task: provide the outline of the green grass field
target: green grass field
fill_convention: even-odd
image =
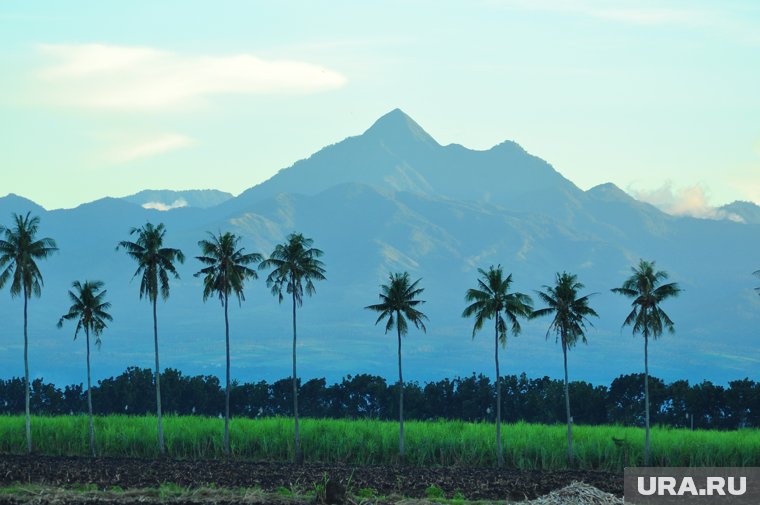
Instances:
[[[306,461],[371,465],[391,464],[396,462],[398,443],[398,425],[394,422],[367,420],[325,420],[303,419],[301,426],[302,443]],[[493,424],[452,421],[409,421],[405,423],[407,462],[414,465],[490,466],[495,464],[494,442],[496,429]],[[653,428],[652,433],[652,460],[655,465],[676,466],[760,466],[760,429],[724,432]],[[619,471],[625,466],[643,464],[643,429],[614,426],[575,426],[573,432],[577,464],[579,468]],[[540,425],[520,423],[502,427],[506,464],[521,469],[561,469],[566,467],[566,428],[562,425]],[[292,420],[287,418],[247,419],[241,418],[231,420],[231,445],[235,457],[256,460],[289,461],[293,453]],[[106,416],[95,419],[96,440],[99,455],[129,457],[157,457],[156,417]],[[169,455],[175,458],[221,458],[223,423],[222,419],[191,416],[165,416],[164,421],[166,441]],[[88,455],[87,416],[60,416],[56,417],[32,417],[32,427],[35,452],[48,455]],[[0,452],[21,454],[25,453],[24,416],[0,416]]]

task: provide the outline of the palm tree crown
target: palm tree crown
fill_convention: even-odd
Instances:
[[[261,262],[259,266],[260,269],[273,268],[272,272],[268,276],[266,281],[273,294],[278,296],[280,302],[284,299],[283,291],[291,295],[298,306],[302,305],[304,292],[311,297],[315,292],[314,280],[325,280],[325,271],[323,262],[318,259],[323,256],[323,252],[319,249],[311,247],[314,239],[306,238],[301,233],[292,233],[287,238],[286,243],[277,245],[269,258]]]
[[[389,284],[381,285],[381,291],[379,295],[381,303],[368,306],[365,308],[380,313],[375,325],[387,318],[385,329],[386,333],[397,326],[400,335],[406,335],[408,331],[407,319],[413,323],[416,328],[426,331],[424,321],[428,316],[415,308],[426,302],[416,299],[425,289],[417,287],[421,279],[410,284],[409,273],[405,273],[394,273],[389,275]]]
[[[169,296],[169,274],[176,278],[180,278],[174,265],[175,261],[184,263],[184,255],[179,249],[167,248],[163,247],[163,240],[166,232],[163,222],[156,226],[151,223],[147,223],[139,228],[130,229],[130,235],[137,235],[137,241],[121,241],[117,248],[124,248],[129,256],[139,264],[133,278],[141,275],[140,298],[146,297],[152,302],[157,300],[159,292],[165,301]]]
[[[555,314],[547,332],[547,337],[553,329],[556,333],[557,337],[567,349],[573,348],[579,340],[583,343],[587,343],[585,332],[587,323],[591,325],[587,318],[588,316],[598,317],[597,313],[588,305],[591,294],[578,298],[578,291],[584,288],[584,285],[577,280],[577,276],[563,271],[562,275],[557,272],[555,286],[543,286],[544,291],[538,291],[537,295],[548,307],[536,310],[531,314],[531,318]]]
[[[512,281],[512,274],[505,277],[501,265],[495,267],[491,266],[487,272],[482,269],[477,269],[481,276],[477,281],[479,289],[471,288],[466,293],[465,300],[472,303],[463,310],[463,317],[470,317],[475,316],[472,337],[483,327],[485,321],[494,318],[499,340],[502,346],[506,345],[508,327],[503,315],[508,319],[511,325],[513,335],[519,335],[521,328],[518,317],[529,317],[532,310],[532,300],[528,295],[509,291]]]
[[[236,296],[239,302],[245,300],[243,292],[244,283],[246,279],[256,279],[258,276],[255,270],[246,266],[255,263],[260,263],[263,259],[262,255],[257,253],[244,254],[244,248],[237,248],[240,238],[234,234],[227,232],[216,236],[210,233],[210,240],[203,240],[198,242],[203,255],[196,258],[206,266],[196,273],[195,277],[204,276],[204,287],[203,296],[204,300],[217,294],[223,304],[230,295]]]
[[[681,290],[676,283],[661,283],[669,277],[666,271],[655,271],[655,261],[648,262],[642,259],[637,267],[631,267],[632,275],[624,281],[621,287],[611,289],[611,291],[633,299],[632,310],[625,319],[623,326],[632,326],[633,334],[641,333],[648,338],[656,339],[662,335],[664,329],[674,333],[674,323],[662,309],[659,303],[668,298],[677,296]]]
[[[24,215],[12,214],[16,225],[12,228],[0,227],[0,232],[4,236],[0,241],[0,269],[4,269],[0,274],[0,290],[11,279],[10,292],[13,297],[23,294],[26,298],[32,295],[39,297],[41,293],[41,288],[44,284],[41,273],[36,263],[37,259],[46,259],[57,250],[55,241],[50,238],[36,239],[39,225],[39,217],[28,214]]]
[[[101,291],[104,282],[98,281],[86,281],[82,284],[77,280],[71,285],[74,289],[68,293],[72,304],[67,314],[61,317],[57,324],[60,329],[65,320],[77,320],[74,335],[75,340],[81,330],[91,333],[96,337],[95,343],[99,348],[101,344],[100,335],[107,326],[106,321],[112,321],[112,316],[106,312],[111,307],[111,303],[103,301],[107,291]]]

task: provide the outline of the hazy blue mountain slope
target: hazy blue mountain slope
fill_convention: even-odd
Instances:
[[[751,202],[743,201],[736,201],[720,207],[719,210],[740,217],[745,223],[754,224],[760,224],[760,206],[757,205]]]

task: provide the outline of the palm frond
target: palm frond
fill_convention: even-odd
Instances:
[[[287,238],[285,243],[276,245],[269,258],[261,261],[259,265],[259,270],[272,269],[266,280],[267,285],[280,302],[284,300],[283,292],[291,295],[298,306],[302,306],[304,290],[309,297],[316,293],[314,281],[326,280],[324,264],[318,258],[323,256],[323,251],[311,247],[313,240],[305,237],[299,233],[291,233]]]
[[[408,330],[407,320],[414,324],[416,328],[426,331],[425,321],[428,317],[414,307],[426,302],[417,298],[425,289],[418,287],[421,278],[411,283],[408,272],[389,274],[389,282],[380,286],[379,298],[382,302],[364,308],[381,313],[375,324],[387,318],[386,333],[396,326],[401,335],[407,334]]]
[[[37,260],[45,259],[58,250],[55,241],[50,238],[37,238],[40,220],[38,216],[32,216],[28,213],[24,216],[17,214],[12,215],[15,224],[12,228],[0,227],[0,231],[4,237],[0,242],[0,266],[3,270],[0,274],[0,288],[10,281],[10,292],[13,297],[23,294],[28,297],[33,296],[40,296],[44,281],[37,264]]]
[[[646,261],[642,259],[637,267],[632,267],[632,275],[626,279],[620,288],[612,288],[613,292],[632,298],[632,310],[625,319],[622,326],[631,326],[634,335],[640,333],[646,337],[656,339],[662,334],[663,329],[667,328],[669,332],[674,332],[674,324],[667,314],[663,311],[660,305],[666,299],[678,296],[681,290],[677,283],[661,283],[669,277],[667,272],[656,270],[655,261]]]
[[[101,281],[87,281],[83,282],[75,281],[72,285],[73,290],[69,291],[69,298],[73,302],[68,312],[60,318],[57,324],[58,328],[62,327],[65,320],[76,320],[77,322],[74,333],[75,340],[81,330],[85,330],[96,336],[96,345],[100,346],[100,335],[107,326],[106,321],[112,321],[112,317],[107,311],[112,305],[104,300],[106,292]]]

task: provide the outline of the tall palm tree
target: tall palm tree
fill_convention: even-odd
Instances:
[[[577,276],[565,272],[561,274],[557,273],[554,286],[543,286],[544,291],[538,291],[537,295],[548,307],[534,311],[531,315],[532,318],[555,314],[547,332],[547,338],[553,329],[562,347],[564,366],[564,390],[567,426],[567,451],[568,463],[571,467],[573,463],[572,430],[572,420],[570,407],[567,356],[567,351],[576,345],[579,340],[586,344],[585,325],[588,321],[587,317],[591,316],[598,317],[597,313],[589,306],[589,295],[578,297],[578,291],[584,288],[584,285],[577,280]]]
[[[243,291],[245,279],[257,279],[257,272],[247,266],[253,263],[260,263],[263,259],[263,255],[256,253],[244,254],[244,248],[237,248],[241,238],[229,232],[216,236],[209,232],[210,240],[202,240],[198,242],[203,255],[196,258],[206,266],[194,275],[197,277],[204,276],[204,286],[203,297],[204,301],[217,294],[224,309],[226,353],[225,425],[224,432],[224,449],[227,456],[231,455],[229,433],[230,377],[230,352],[228,306],[230,295],[235,295],[240,305],[245,298]]]
[[[10,280],[10,291],[12,298],[23,294],[24,304],[23,314],[24,318],[24,357],[25,379],[25,422],[28,454],[32,452],[32,440],[30,420],[30,391],[28,349],[28,302],[31,296],[41,297],[41,289],[44,284],[41,273],[35,260],[47,259],[57,249],[55,241],[50,238],[37,238],[40,217],[34,216],[29,212],[24,216],[13,213],[14,224],[12,228],[0,227],[0,290]]]
[[[480,274],[477,288],[472,288],[467,291],[465,298],[467,302],[471,302],[463,311],[463,317],[475,317],[472,336],[474,340],[475,335],[483,326],[486,320],[494,319],[494,334],[497,400],[496,411],[497,416],[496,423],[497,462],[499,467],[503,467],[503,458],[501,440],[501,391],[499,361],[499,344],[506,346],[508,327],[508,322],[511,326],[513,335],[518,335],[522,330],[517,317],[529,317],[532,311],[532,300],[528,295],[517,292],[508,292],[513,281],[510,273],[505,279],[501,265],[496,267],[490,266],[487,272],[482,269],[477,269]]]
[[[57,323],[58,328],[62,328],[64,320],[77,320],[74,335],[75,340],[81,330],[84,330],[86,338],[87,392],[89,419],[90,444],[92,457],[96,456],[91,389],[90,340],[91,332],[95,337],[95,343],[99,350],[101,343],[100,335],[107,326],[106,321],[111,321],[112,317],[107,311],[112,304],[104,301],[106,290],[101,291],[104,284],[100,281],[86,281],[82,284],[76,280],[72,285],[74,291],[69,290],[69,297],[72,303],[67,314],[63,315]]]
[[[408,330],[407,319],[424,332],[427,332],[423,321],[428,317],[416,308],[416,307],[426,302],[416,299],[425,289],[417,287],[420,279],[410,284],[409,273],[403,273],[393,273],[389,275],[389,284],[380,285],[381,291],[379,295],[381,303],[364,307],[368,309],[380,313],[375,324],[387,319],[385,330],[387,334],[395,325],[398,340],[399,400],[399,421],[400,425],[399,440],[399,452],[400,462],[404,463],[404,427],[403,404],[403,382],[401,352],[401,336],[407,334]]]
[[[139,228],[132,228],[129,233],[137,237],[135,241],[121,241],[116,249],[123,248],[129,256],[139,264],[133,278],[141,276],[139,295],[141,300],[145,296],[152,303],[155,358],[155,378],[159,451],[162,457],[165,453],[164,435],[163,431],[158,338],[157,321],[157,300],[160,293],[163,300],[167,300],[170,293],[169,276],[179,279],[174,262],[184,263],[184,254],[178,249],[163,247],[163,242],[166,231],[163,222],[156,226],[151,223],[147,223]]]
[[[632,326],[633,334],[641,333],[644,337],[645,379],[645,465],[649,465],[650,441],[650,415],[648,373],[648,344],[650,338],[656,339],[662,335],[663,329],[667,328],[670,333],[674,333],[674,323],[659,305],[666,299],[677,296],[681,290],[676,283],[662,284],[669,277],[665,271],[655,271],[655,261],[649,262],[641,259],[637,267],[631,267],[632,275],[624,281],[621,287],[611,289],[611,291],[633,299],[632,305],[633,309],[625,319],[623,326]]]
[[[310,296],[316,293],[314,281],[325,280],[325,271],[323,262],[318,259],[323,256],[323,251],[312,247],[313,240],[305,237],[299,233],[291,233],[286,239],[285,243],[277,245],[269,258],[260,263],[259,269],[272,269],[266,280],[268,286],[281,304],[284,298],[283,292],[290,294],[292,299],[292,314],[293,336],[292,359],[292,385],[293,391],[295,462],[299,464],[303,463],[303,456],[301,451],[298,416],[298,395],[296,361],[296,306],[302,306],[304,293]]]

